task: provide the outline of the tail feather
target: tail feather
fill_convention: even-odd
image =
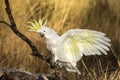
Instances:
[[[80,76],[81,74],[79,70],[76,66],[76,63],[72,62],[65,62],[57,60],[57,62],[58,62],[60,66],[64,66],[65,67],[67,71],[72,72],[77,72]]]
[[[75,66],[69,63],[69,64],[65,66],[67,71],[72,72],[77,72],[80,76],[81,74],[78,68]]]

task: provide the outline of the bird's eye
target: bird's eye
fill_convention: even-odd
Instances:
[[[44,30],[44,32],[45,32],[45,31]]]

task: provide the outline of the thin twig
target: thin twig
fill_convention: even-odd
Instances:
[[[110,48],[113,54],[117,60],[118,65],[120,66],[120,61],[119,61],[117,56],[112,46]]]
[[[11,25],[4,21],[0,21],[0,23],[2,23],[10,27],[11,27]]]
[[[83,60],[81,60],[82,63],[84,67],[88,73],[89,75],[92,79],[93,80],[95,80],[91,73],[90,73]]]

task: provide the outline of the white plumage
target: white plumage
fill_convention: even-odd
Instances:
[[[109,46],[111,46],[110,41],[111,40],[107,38],[104,33],[97,31],[93,30],[81,29],[71,29],[66,32],[61,36],[60,36],[52,29],[44,25],[43,26],[41,21],[37,22],[36,20],[35,22],[31,22],[31,25],[33,26],[29,26],[30,31],[34,31],[39,33],[45,37],[46,39],[47,49],[51,51],[54,56],[54,62],[58,63],[61,67],[63,66],[65,67],[67,71],[76,72],[79,74],[81,74],[79,70],[77,69],[76,64],[82,57],[83,55],[87,56],[92,55],[101,55],[102,53],[106,55],[107,55],[107,52],[105,51],[109,51]]]

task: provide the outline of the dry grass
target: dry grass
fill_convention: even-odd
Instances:
[[[80,78],[83,80],[119,80],[120,78],[120,73],[119,69],[120,65],[120,35],[120,6],[120,1],[118,0],[86,0],[88,1],[82,0],[10,0],[10,2],[13,14],[17,25],[19,30],[28,37],[32,40],[39,50],[41,53],[46,55],[46,50],[45,46],[44,39],[41,39],[38,34],[29,32],[28,31],[26,27],[27,26],[27,22],[36,19],[42,18],[43,20],[48,19],[48,21],[47,25],[53,28],[60,34],[64,33],[66,30],[74,28],[84,28],[98,30],[104,32],[112,41],[112,50],[110,51],[108,56],[102,55],[104,56],[97,56],[83,57],[83,62],[80,61],[78,64],[78,68],[79,68],[82,74]],[[15,35],[6,25],[0,24],[0,67],[13,68],[18,68],[26,70],[37,73],[49,73],[49,67],[46,63],[35,58],[30,55],[31,51],[27,44]],[[8,22],[9,22],[5,9],[4,0],[0,0],[0,20],[4,20]],[[75,79],[75,74],[69,73],[65,74],[67,75],[71,74],[73,75],[68,77],[73,80]]]

